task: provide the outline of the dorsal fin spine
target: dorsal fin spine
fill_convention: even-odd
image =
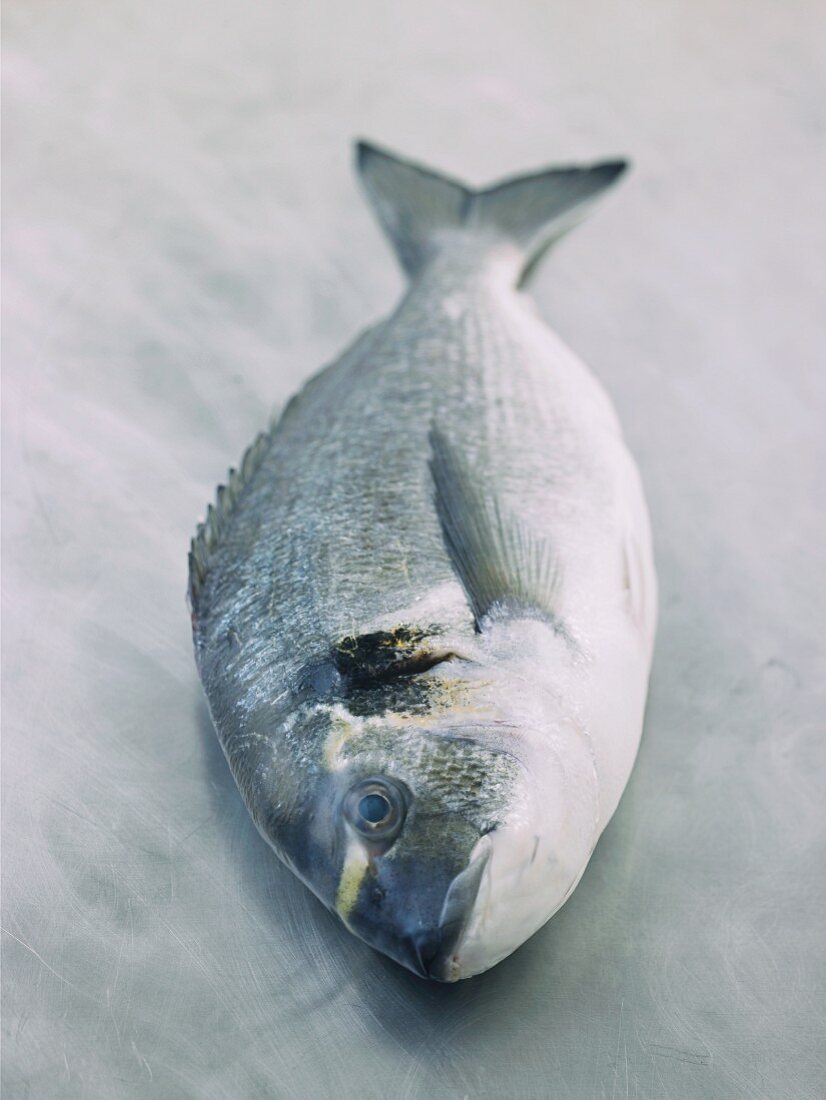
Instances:
[[[245,452],[238,469],[229,468],[226,483],[218,485],[214,503],[208,503],[204,521],[197,526],[195,535],[191,541],[189,556],[189,578],[187,594],[189,606],[193,616],[197,615],[199,601],[211,564],[211,560],[219,545],[227,524],[234,512],[241,496],[249,481],[261,464],[271,442],[275,423],[273,422],[267,430],[259,434]]]

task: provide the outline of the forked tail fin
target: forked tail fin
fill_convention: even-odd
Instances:
[[[626,160],[605,161],[588,166],[565,166],[513,178],[482,190],[474,190],[449,177],[400,158],[367,142],[359,142],[356,147],[358,171],[368,196],[407,274],[415,275],[439,249],[447,231],[456,230],[488,237],[493,245],[506,241],[517,246],[523,256],[518,281],[522,283],[546,249],[584,216],[593,201],[627,169]]]

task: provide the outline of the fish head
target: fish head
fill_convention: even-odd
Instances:
[[[519,781],[520,765],[513,757],[490,748],[471,737],[419,729],[367,728],[343,756],[343,764],[337,772],[336,828],[339,875],[333,908],[353,933],[422,977],[451,980],[455,966],[453,955],[475,903],[488,858],[481,840],[501,822]]]
[[[355,935],[420,976],[450,982],[484,971],[512,952],[544,923],[574,887],[590,854],[594,837],[586,822],[593,814],[592,762],[579,735],[560,720],[540,738],[500,719],[472,724],[443,715],[436,724],[354,718],[339,707],[328,714],[324,762],[293,815],[289,828],[282,828],[273,842],[282,857]]]

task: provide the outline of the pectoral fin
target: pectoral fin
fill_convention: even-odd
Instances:
[[[434,426],[430,433],[431,454],[429,464],[434,486],[434,500],[447,554],[465,592],[479,631],[484,629],[486,621],[502,617],[538,616],[549,619],[557,629],[561,629],[555,610],[560,577],[558,563],[550,543],[536,538],[520,517],[512,514],[486,486],[480,484],[442,432]]]

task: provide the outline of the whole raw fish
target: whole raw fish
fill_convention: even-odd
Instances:
[[[612,404],[600,384],[545,325],[519,287],[538,257],[625,169],[621,161],[552,169],[477,191],[363,143],[357,157],[360,178],[410,280],[397,309],[305,385],[276,425],[258,438],[217,496],[191,545],[189,594],[197,663],[221,743],[253,820],[277,853],[354,934],[422,976],[452,982],[493,966],[531,936],[569,898],[626,785],[640,739],[656,616],[656,588],[648,518],[637,469],[624,444]]]

